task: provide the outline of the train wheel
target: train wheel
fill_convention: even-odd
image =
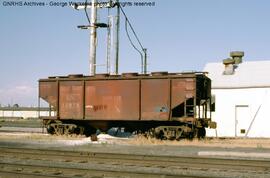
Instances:
[[[206,132],[205,128],[198,128],[197,131],[197,138],[200,139],[204,139],[206,135]]]
[[[77,126],[77,127],[74,131],[75,134],[80,135],[84,135],[84,127],[82,126]]]
[[[149,129],[146,133],[145,131],[145,136],[148,138],[156,138],[156,135],[155,130],[156,129],[153,128]]]
[[[50,125],[48,125],[47,128],[47,132],[50,134],[55,134],[55,129]]]
[[[156,138],[163,140],[167,140],[167,137],[165,135],[163,131],[161,131],[158,133]]]
[[[93,141],[97,141],[97,134],[96,136],[97,129],[94,128],[90,126],[86,127],[84,129],[84,135],[88,136],[86,137],[91,137],[92,142]],[[93,139],[92,141],[92,137],[93,135]]]

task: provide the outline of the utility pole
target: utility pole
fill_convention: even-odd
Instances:
[[[91,76],[95,75],[96,71],[96,56],[97,38],[97,31],[96,33],[97,27],[96,28],[97,18],[97,0],[92,0],[92,4],[91,9],[92,7],[91,16],[91,20],[90,29],[91,27],[90,34],[90,76]]]
[[[78,3],[73,3],[72,7],[77,10],[91,8],[91,13],[90,24],[88,25],[82,25],[78,26],[78,28],[85,29],[90,29],[90,51],[89,55],[90,71],[90,76],[94,76],[96,73],[96,68],[97,64],[96,60],[97,38],[97,28],[106,28],[108,29],[107,38],[107,59],[106,63],[107,69],[107,73],[114,74],[118,74],[118,69],[119,47],[119,27],[120,13],[119,0],[116,0],[115,4],[112,0],[108,0],[110,1],[106,3],[103,2],[99,3],[98,0],[92,0],[91,5],[85,4],[86,5],[81,5]],[[109,17],[108,24],[102,23],[98,23],[97,20],[97,9],[100,8],[113,8],[117,5],[118,9],[117,10],[117,14],[115,28],[115,37],[116,41],[114,42],[115,54],[113,55],[114,65],[112,66],[111,64],[110,55],[111,47],[110,47],[113,35],[111,35],[111,31],[113,17]],[[111,66],[113,69],[112,71],[110,70]]]
[[[97,38],[97,28],[108,28],[107,37],[107,59],[106,61],[107,73],[115,75],[118,75],[119,53],[119,49],[120,15],[120,10],[122,11],[132,31],[140,45],[144,54],[144,55],[140,52],[142,63],[141,68],[141,72],[145,74],[147,73],[147,49],[143,47],[137,36],[126,15],[120,5],[118,0],[114,1],[110,0],[106,3],[98,3],[98,0],[92,0],[91,5],[86,4],[81,6],[79,3],[75,3],[71,6],[77,10],[84,9],[86,13],[87,17],[88,17],[86,9],[91,8],[91,19],[89,25],[84,25],[78,26],[78,28],[85,29],[90,29],[90,51],[89,56],[90,56],[89,60],[90,64],[90,76],[94,76],[96,73],[96,67],[97,65],[96,60]],[[97,23],[97,8],[113,8],[116,6],[117,8],[116,16],[109,16],[109,10],[108,13],[108,24],[102,23]],[[113,58],[111,61],[111,44],[113,44]],[[131,42],[131,40],[127,32],[129,38]],[[137,50],[135,46],[133,47]]]
[[[146,74],[147,74],[147,49],[145,48],[143,48],[144,56],[144,69],[143,73]]]
[[[109,15],[108,16],[108,21],[107,36],[107,49],[106,60],[107,74],[110,74],[111,72],[111,42],[112,38],[111,31],[113,30],[111,30],[113,22],[113,17]]]
[[[120,21],[120,13],[119,0],[116,0],[117,9],[116,22],[116,32],[115,47],[115,74],[118,75],[118,71],[119,57],[119,37]]]

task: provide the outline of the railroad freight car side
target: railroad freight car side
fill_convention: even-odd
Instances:
[[[140,118],[140,80],[136,79],[128,79],[124,80],[105,80],[85,81],[85,120],[99,120],[118,121],[122,120],[131,121],[138,121]]]
[[[190,74],[174,74],[154,73],[151,75],[144,75],[132,74],[119,76],[99,75],[92,77],[71,75],[66,77],[51,77],[47,79],[41,79],[39,82],[39,96],[49,104],[51,109],[55,115],[42,118],[45,125],[49,132],[61,134],[77,133],[91,135],[98,129],[106,131],[112,127],[124,127],[129,131],[147,132],[151,135],[161,138],[173,139],[184,137],[193,137],[199,132],[201,136],[205,136],[205,128],[211,120],[207,114],[209,104],[211,100],[211,81],[203,74],[192,73]]]

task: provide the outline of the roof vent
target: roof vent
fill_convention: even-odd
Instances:
[[[102,78],[109,77],[109,74],[105,73],[103,74],[95,74],[95,78]]]
[[[225,69],[223,73],[225,75],[230,75],[234,74],[235,70],[238,66],[238,64],[242,63],[242,57],[244,56],[244,52],[240,51],[234,51],[230,52],[230,57],[231,57],[233,58],[228,58],[223,60],[223,64],[225,65]]]
[[[131,77],[138,76],[138,73],[122,73],[122,76],[125,77]]]
[[[230,54],[230,55],[235,62],[235,64],[239,64],[242,63],[242,59],[244,55],[244,52],[242,51],[232,51]]]
[[[166,71],[163,71],[159,72],[152,72],[151,75],[154,76],[161,76],[168,75],[168,72]]]
[[[83,77],[83,74],[72,74],[68,75],[68,78],[79,78]]]
[[[57,78],[57,76],[49,76],[48,79],[53,79]]]
[[[108,77],[113,78],[114,78],[122,76],[120,75],[113,74]]]
[[[235,60],[230,58],[225,59],[223,61],[224,66],[225,64],[225,69],[223,73],[225,75],[230,75],[234,74],[234,68]]]
[[[57,78],[61,79],[68,78],[68,76],[57,76]]]
[[[149,76],[149,74],[140,74],[138,75],[144,77],[145,76]]]

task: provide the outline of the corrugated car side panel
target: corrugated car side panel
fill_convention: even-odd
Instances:
[[[83,99],[84,85],[83,81],[60,81],[59,86],[59,110],[60,118],[63,119],[83,119]]]
[[[147,79],[141,81],[141,120],[167,120],[169,119],[170,107],[170,80],[168,79]]]
[[[139,80],[107,80],[105,81],[86,81],[85,96],[85,119],[112,120],[139,120]]]

